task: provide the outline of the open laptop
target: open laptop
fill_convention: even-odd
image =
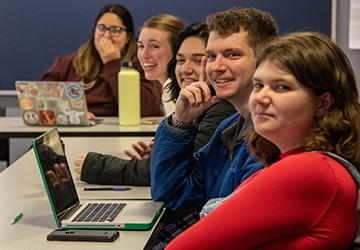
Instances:
[[[96,121],[89,120],[87,114],[87,106],[85,94],[81,82],[46,81],[16,81],[15,85],[20,108],[21,108],[23,120],[27,125],[54,126],[84,126],[95,125]]]
[[[33,147],[46,191],[52,210],[53,216],[58,228],[99,229],[128,230],[149,230],[151,228],[162,211],[162,203],[149,200],[93,200],[80,201],[78,197],[64,151],[63,145],[56,127],[33,140]]]

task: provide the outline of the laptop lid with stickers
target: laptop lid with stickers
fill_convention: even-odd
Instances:
[[[93,125],[89,120],[87,114],[87,107],[85,93],[81,82],[49,81],[16,81],[16,89],[19,105],[22,111],[22,116],[25,123],[29,125],[50,126],[86,126]]]

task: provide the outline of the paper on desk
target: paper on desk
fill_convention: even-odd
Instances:
[[[349,25],[349,48],[352,49],[360,49],[360,0],[351,0],[350,5]]]

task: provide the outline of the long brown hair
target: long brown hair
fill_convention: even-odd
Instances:
[[[267,61],[274,63],[283,70],[293,75],[299,82],[319,96],[328,91],[333,97],[333,103],[330,111],[318,118],[313,126],[310,134],[304,139],[303,148],[307,151],[329,151],[340,155],[359,167],[360,165],[360,146],[359,142],[360,136],[360,107],[358,99],[358,93],[354,74],[349,60],[340,48],[326,36],[315,32],[299,32],[289,34],[269,44],[257,57],[257,65]],[[265,139],[255,132],[249,136],[249,143],[250,149],[268,163],[272,163],[278,159],[280,152],[275,145]]]
[[[113,13],[117,15],[122,21],[125,25],[128,39],[128,41],[121,53],[122,57],[121,59],[127,61],[133,60],[136,55],[136,40],[134,36],[134,26],[132,17],[130,13],[126,8],[121,5],[117,4],[111,4],[103,7],[98,13],[93,26],[91,34],[91,38],[86,42],[79,48],[78,53],[74,59],[73,64],[75,68],[76,72],[80,77],[84,83],[88,83],[97,79],[103,72],[103,64],[101,60],[100,56],[95,47],[94,38],[95,28],[98,21],[105,13]]]

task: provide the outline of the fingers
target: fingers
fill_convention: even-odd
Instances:
[[[71,177],[70,176],[69,170],[66,164],[65,163],[61,163],[60,165],[62,176],[62,181],[66,182],[70,180]]]
[[[88,119],[91,120],[95,119],[96,118],[95,114],[91,113],[93,112],[88,112],[87,115]]]
[[[69,180],[70,179],[70,175],[65,164],[66,163],[55,163],[54,166],[55,175],[58,177],[61,182],[65,182]]]
[[[145,155],[149,153],[150,149],[149,149],[148,145],[141,141],[137,141],[139,142],[132,144],[132,148],[138,153],[141,158]]]
[[[99,40],[99,45],[104,49],[114,47],[114,45],[112,41],[109,38],[103,37]]]
[[[83,166],[79,166],[75,165],[74,168],[75,173],[79,174],[80,175],[81,175],[82,167]]]
[[[142,149],[142,151],[148,151],[150,147],[150,145],[142,141],[138,141],[137,143]]]
[[[128,150],[125,150],[124,153],[129,157],[132,159],[136,160],[140,160],[140,157],[137,155]]]
[[[52,186],[56,186],[60,184],[60,180],[59,179],[56,175],[52,170],[50,170],[46,172],[46,175],[52,185]]]
[[[82,166],[85,158],[85,155],[79,155],[81,156],[77,156],[79,157],[75,159],[73,163],[74,163],[75,166]]]
[[[77,174],[81,175],[83,164],[86,156],[85,155],[81,155],[73,161],[74,166],[74,170]]]
[[[201,57],[201,62],[199,76],[199,81],[195,82],[188,86],[184,88],[184,95],[188,98],[190,105],[194,105],[197,106],[201,103],[210,99],[211,97],[211,92],[206,82],[206,66],[207,60],[206,56]]]
[[[98,51],[102,60],[104,64],[107,62],[112,60],[121,58],[121,53],[118,47],[113,43],[111,39],[104,37],[103,37],[99,40],[98,47]]]
[[[207,60],[206,56],[203,56],[201,59],[201,63],[199,75],[199,80],[200,82],[205,81],[206,81],[206,69],[205,71],[206,67]]]
[[[124,153],[131,158],[137,160],[143,159],[147,159],[150,157],[151,151],[151,146],[153,146],[149,144],[149,145],[142,141],[139,141],[133,144],[132,145],[133,150],[137,153],[136,154],[129,150],[125,150]]]
[[[206,82],[202,81],[203,82],[199,81],[200,82],[195,82],[181,90],[181,94],[187,98],[190,106],[195,106],[197,107],[202,104],[210,100],[212,96],[211,91],[209,87]]]

